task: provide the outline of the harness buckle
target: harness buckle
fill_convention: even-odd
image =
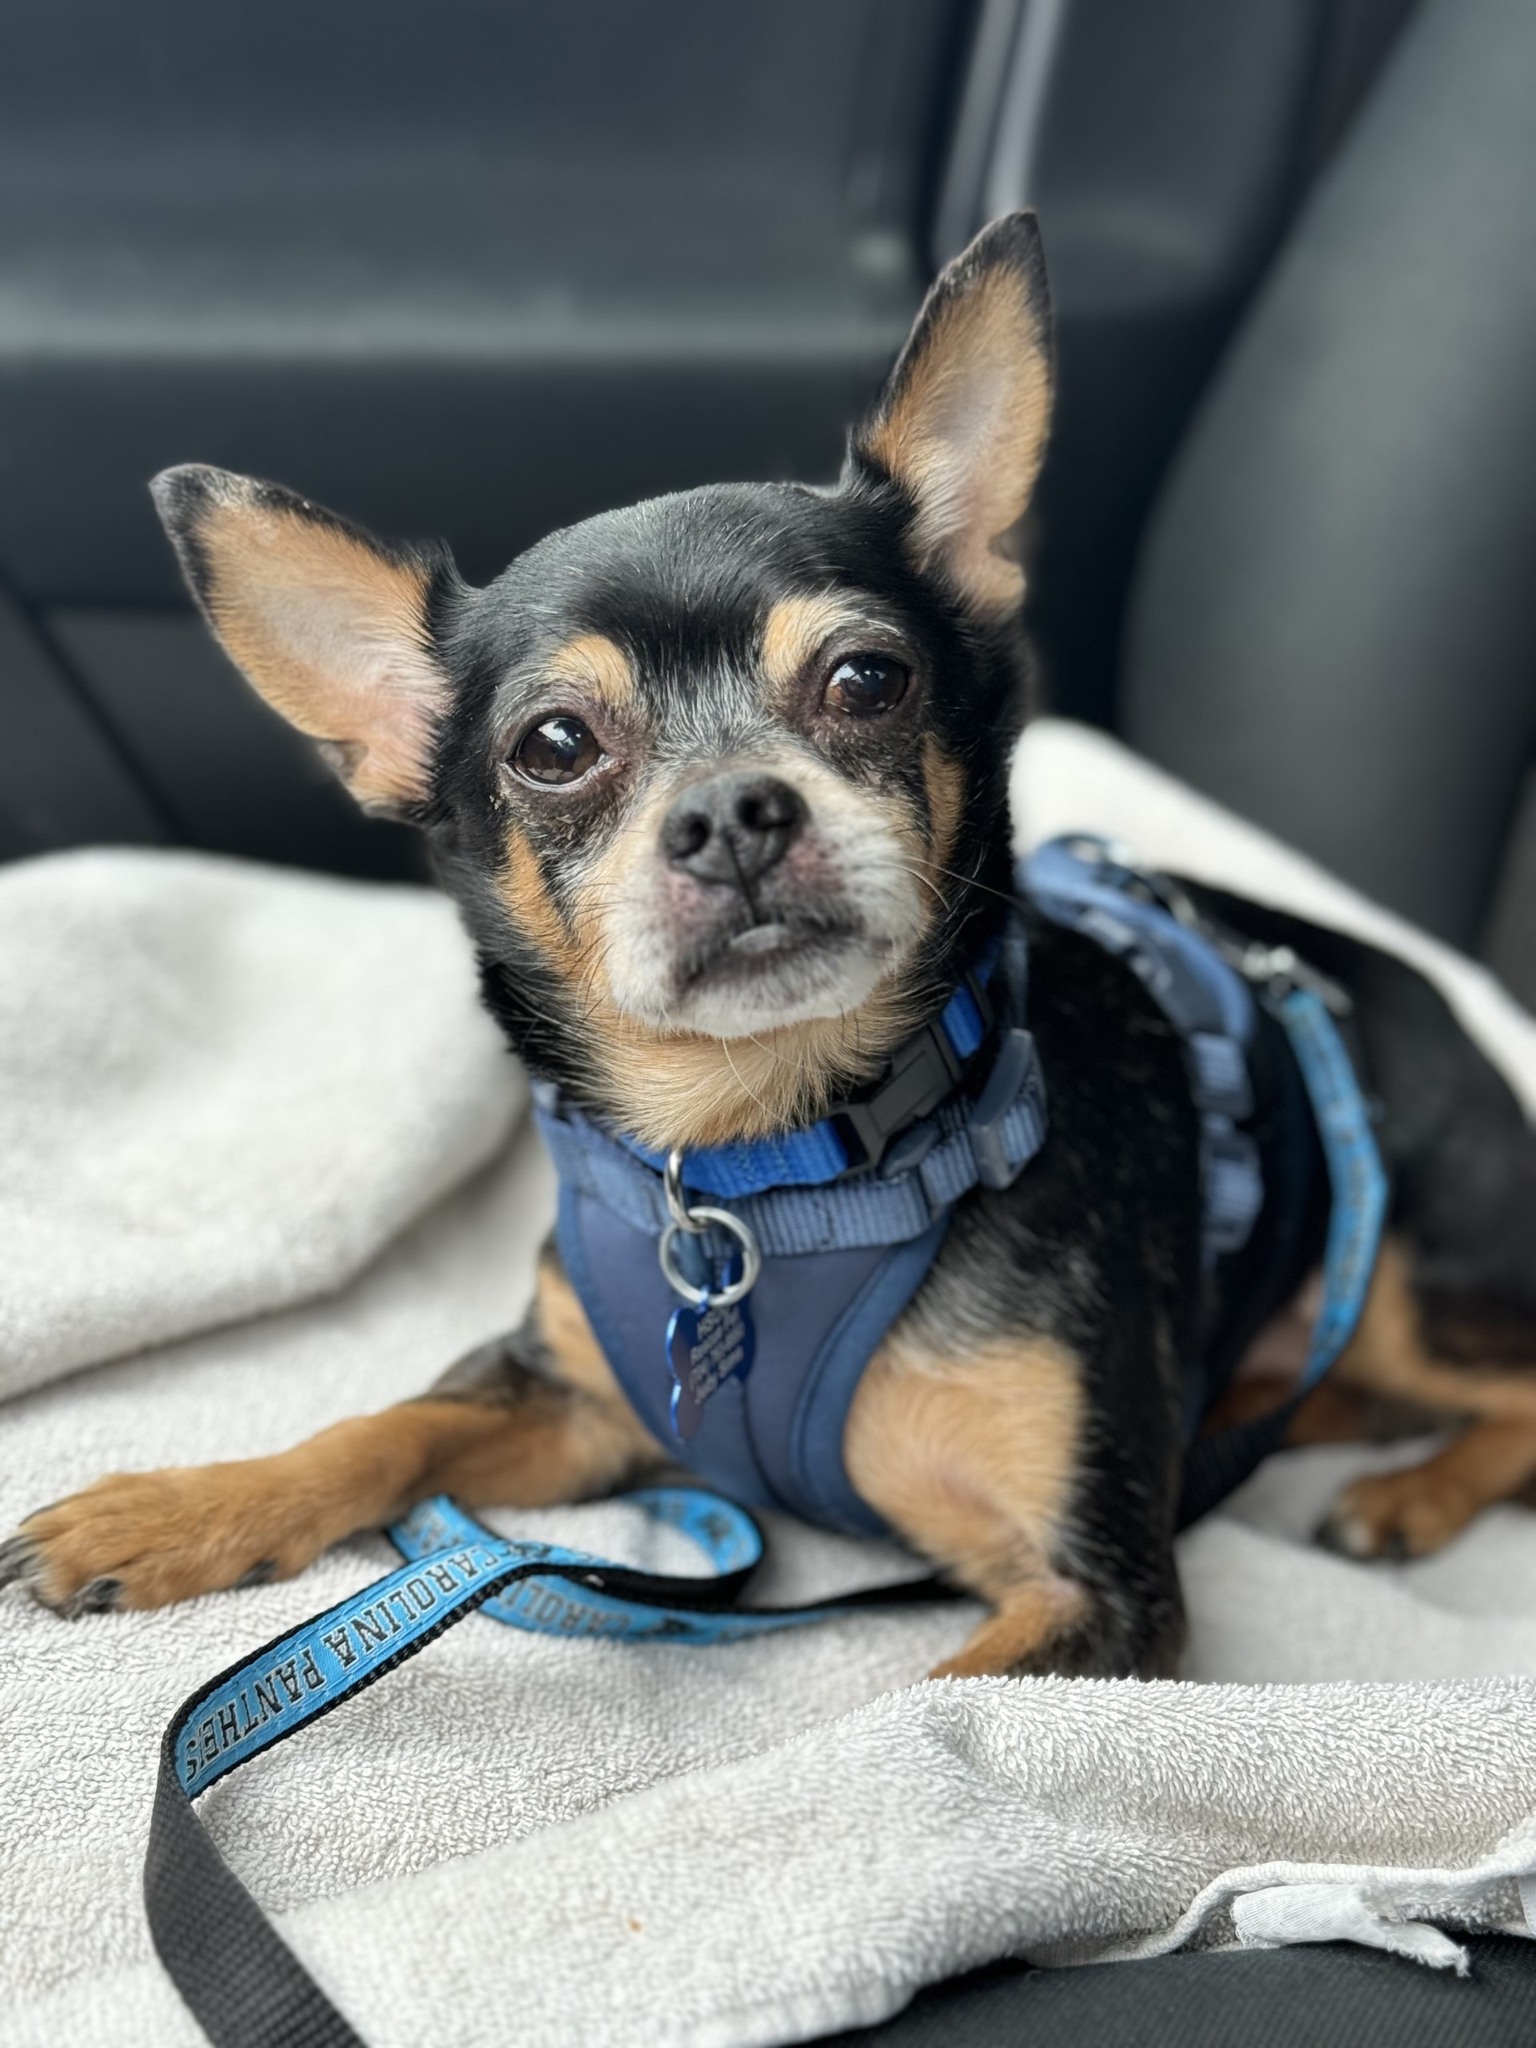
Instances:
[[[840,1103],[828,1115],[846,1151],[850,1170],[879,1167],[893,1141],[911,1125],[933,1113],[950,1097],[980,1046],[964,1057],[955,1050],[939,1016],[932,1018],[893,1052],[885,1080],[865,1099]],[[973,970],[960,984],[975,1006],[983,1045],[994,1028],[995,1011],[984,980]]]
[[[1263,989],[1273,1002],[1280,1002],[1292,989],[1301,989],[1316,997],[1334,1018],[1348,1017],[1353,1011],[1353,1000],[1340,985],[1305,961],[1288,945],[1266,945],[1260,942],[1248,942],[1234,963],[1250,983]]]

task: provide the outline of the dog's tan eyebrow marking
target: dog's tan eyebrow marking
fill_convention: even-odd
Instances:
[[[616,709],[629,705],[635,697],[636,679],[629,658],[615,642],[601,634],[585,633],[563,644],[541,663],[542,672],[551,679],[566,681],[592,692],[605,704]]]
[[[893,630],[873,605],[863,606],[855,596],[824,592],[779,599],[769,610],[762,629],[760,660],[765,677],[774,692],[787,691],[817,652],[836,635],[869,631],[888,641]]]

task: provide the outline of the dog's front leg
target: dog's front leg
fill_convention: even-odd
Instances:
[[[913,1546],[994,1610],[957,1655],[938,1667],[933,1676],[966,1677],[1035,1673],[1090,1676],[1169,1675],[1181,1648],[1183,1624],[1169,1530],[1151,1526],[1153,1490],[1139,1493],[1147,1527],[1131,1527],[1138,1504],[1127,1498],[1121,1544],[1086,1539],[1079,1522],[1087,1401],[1083,1364],[1053,1339],[1026,1333],[992,1340],[966,1357],[945,1356],[899,1331],[877,1353],[857,1391],[845,1432],[845,1465],[858,1492]]]
[[[361,1529],[382,1526],[430,1494],[449,1492],[467,1506],[558,1504],[605,1491],[662,1456],[612,1386],[558,1267],[546,1258],[533,1311],[521,1332],[470,1353],[428,1396],[338,1423],[288,1451],[255,1459],[112,1476],[29,1517],[0,1552],[0,1582],[20,1579],[41,1602],[70,1617],[94,1610],[157,1607],[207,1592],[294,1575],[332,1544]]]

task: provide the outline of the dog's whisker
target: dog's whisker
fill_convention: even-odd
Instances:
[[[938,863],[932,863],[935,872],[960,882],[966,887],[978,890],[1012,906],[1017,904],[1018,898],[1015,893],[998,889],[980,880],[977,874],[966,874]]]
[[[729,1041],[723,1037],[718,1040],[727,1065],[738,1084],[749,1096],[766,1117],[771,1117],[769,1106],[751,1086],[741,1074],[730,1051]]]
[[[952,907],[943,892],[933,880],[919,868],[905,863],[899,863],[901,871],[930,890],[947,912],[951,911]]]

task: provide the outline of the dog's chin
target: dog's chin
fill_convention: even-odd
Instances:
[[[727,1039],[754,1036],[812,1020],[835,1018],[861,1006],[892,967],[896,949],[863,933],[806,929],[787,924],[763,922],[722,941],[678,970],[676,992],[663,1011],[647,1020],[667,1028]]]

